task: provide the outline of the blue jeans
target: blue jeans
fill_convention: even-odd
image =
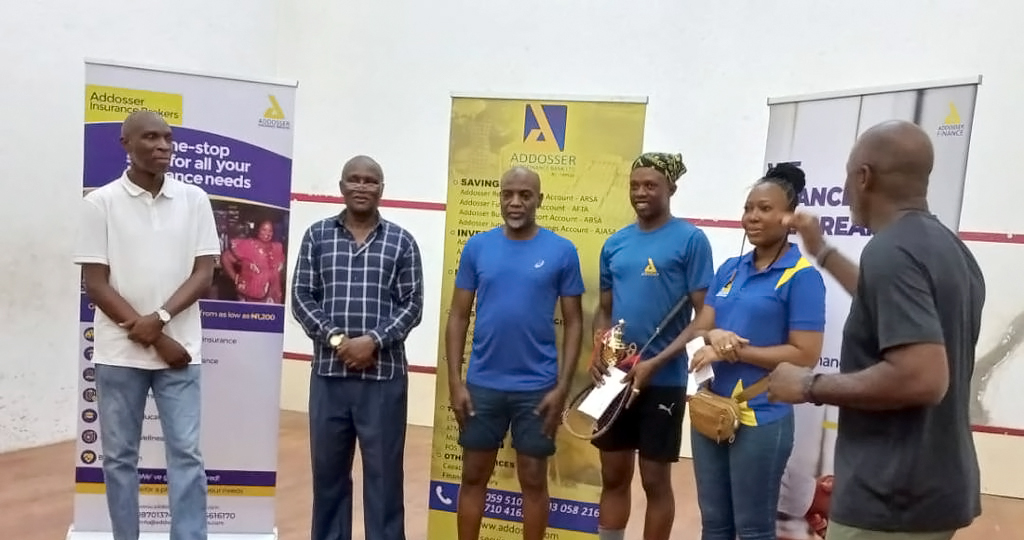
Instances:
[[[151,370],[96,364],[95,368],[106,496],[114,540],[137,540],[139,536],[139,492],[138,460],[147,395],[151,389],[158,410],[166,451],[168,495],[171,517],[170,540],[207,540],[207,479],[200,447],[200,422],[201,412],[200,365],[191,365],[179,370],[171,369]]]
[[[536,414],[535,410],[550,390],[513,392],[501,391],[473,385],[467,385],[474,413],[467,421],[459,437],[459,443],[465,450],[486,451],[498,450],[502,445],[506,435],[511,428],[513,449],[526,456],[542,459],[548,458],[555,453],[555,441],[544,433],[544,418]]]
[[[313,497],[311,540],[351,540],[353,523],[352,512],[353,494],[352,471],[357,440],[363,467],[363,493],[364,539],[369,540],[405,540],[404,485],[404,451],[407,423],[408,379],[405,375],[383,381],[321,376],[313,373],[310,378],[309,410]]]
[[[792,412],[771,423],[755,427],[741,425],[732,444],[718,444],[695,430],[691,430],[691,442],[698,501],[702,522],[701,540],[775,540],[777,510],[782,476],[793,446],[794,419]]]

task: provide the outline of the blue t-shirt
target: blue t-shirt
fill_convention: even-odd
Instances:
[[[467,383],[502,391],[533,391],[551,388],[558,382],[558,351],[556,342],[555,311],[560,297],[579,296],[585,292],[577,250],[571,241],[547,229],[541,228],[533,238],[528,240],[511,240],[505,234],[501,226],[470,237],[463,249],[455,282],[455,287],[476,292],[476,317],[467,377]]]
[[[600,256],[600,287],[602,291],[612,290],[612,322],[625,321],[623,339],[628,344],[635,344],[639,350],[653,334],[657,326],[680,298],[709,287],[714,275],[711,246],[703,231],[683,219],[674,218],[656,230],[643,231],[634,223],[618,231],[606,240]],[[642,355],[642,360],[647,360],[665,349],[690,323],[692,316],[692,306],[686,306],[662,331]],[[671,360],[655,373],[649,384],[659,386],[686,386],[688,362],[685,352]]]
[[[794,243],[774,264],[762,271],[756,271],[753,261],[753,252],[731,258],[721,265],[715,277],[712,293],[708,294],[706,304],[715,309],[715,327],[732,332],[749,340],[751,347],[771,347],[788,343],[790,331],[825,331],[825,286],[820,272],[805,258]],[[713,364],[714,376],[710,389],[718,395],[735,396],[745,388],[767,375],[769,371],[749,363],[720,361]],[[750,426],[764,425],[792,413],[792,405],[769,401],[764,392],[741,405],[741,423]]]

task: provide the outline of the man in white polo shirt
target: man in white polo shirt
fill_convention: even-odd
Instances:
[[[172,130],[160,116],[147,110],[131,114],[122,125],[121,142],[131,162],[123,176],[85,195],[74,261],[81,266],[86,293],[96,307],[94,353],[106,493],[114,540],[137,540],[139,536],[139,445],[148,391],[152,390],[160,418],[166,450],[168,492],[171,518],[170,540],[205,540],[207,536],[206,504],[207,486],[203,459],[200,452],[200,381],[202,330],[198,300],[211,284],[215,257],[221,251],[211,205],[205,191],[165,176],[172,152]]]

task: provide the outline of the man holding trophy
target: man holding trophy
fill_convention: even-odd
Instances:
[[[648,504],[646,514],[644,539],[668,540],[674,519],[674,498],[669,467],[679,459],[688,367],[686,355],[653,359],[678,336],[688,334],[693,310],[702,310],[705,294],[714,274],[711,245],[701,229],[671,214],[670,201],[686,168],[680,154],[644,153],[634,161],[630,178],[630,201],[636,213],[636,222],[618,231],[605,242],[600,257],[600,303],[594,320],[595,348],[626,347],[631,351],[639,343],[648,343],[625,377],[632,385],[626,407],[605,432],[592,441],[600,451],[603,483],[600,503],[599,536],[600,540],[622,540],[630,511],[631,485],[638,453],[640,473]],[[604,351],[594,356],[590,372],[599,385],[608,372]],[[675,317],[667,317],[684,297],[686,301]],[[619,322],[611,336],[613,321]]]
[[[463,468],[457,508],[458,540],[478,539],[488,486],[499,449],[510,429],[517,460],[516,469],[523,499],[523,539],[542,540],[547,528],[549,509],[547,461],[555,452],[555,433],[577,363],[582,337],[582,314],[581,299],[584,289],[578,254],[571,241],[536,224],[536,212],[542,201],[539,176],[533,171],[519,166],[503,174],[500,186],[500,205],[504,225],[474,235],[465,243],[459,264],[446,331],[446,346],[450,402],[460,429],[459,443],[463,448]],[[470,316],[475,299],[477,313],[468,370],[463,382],[462,368]],[[553,313],[559,302],[564,326],[561,367]]]

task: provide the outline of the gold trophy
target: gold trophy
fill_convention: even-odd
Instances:
[[[623,334],[625,325],[625,321],[621,319],[617,323],[607,331],[601,341],[602,345],[601,356],[602,361],[609,367],[616,366],[626,358],[636,352],[636,345],[632,344],[626,345],[623,340]]]
[[[619,398],[604,406],[602,413],[585,412],[581,409],[591,394],[601,383],[591,382],[570,400],[562,414],[562,424],[570,434],[580,439],[591,440],[606,432],[624,408],[628,400]],[[591,357],[591,363],[595,364],[599,361],[606,366],[608,373],[605,377],[623,377],[630,368],[631,363],[635,361],[637,348],[635,344],[625,344],[624,339],[624,329],[626,322],[622,319],[603,334],[594,336],[594,350]],[[625,391],[632,389],[632,383],[627,383],[626,388],[619,392]]]

